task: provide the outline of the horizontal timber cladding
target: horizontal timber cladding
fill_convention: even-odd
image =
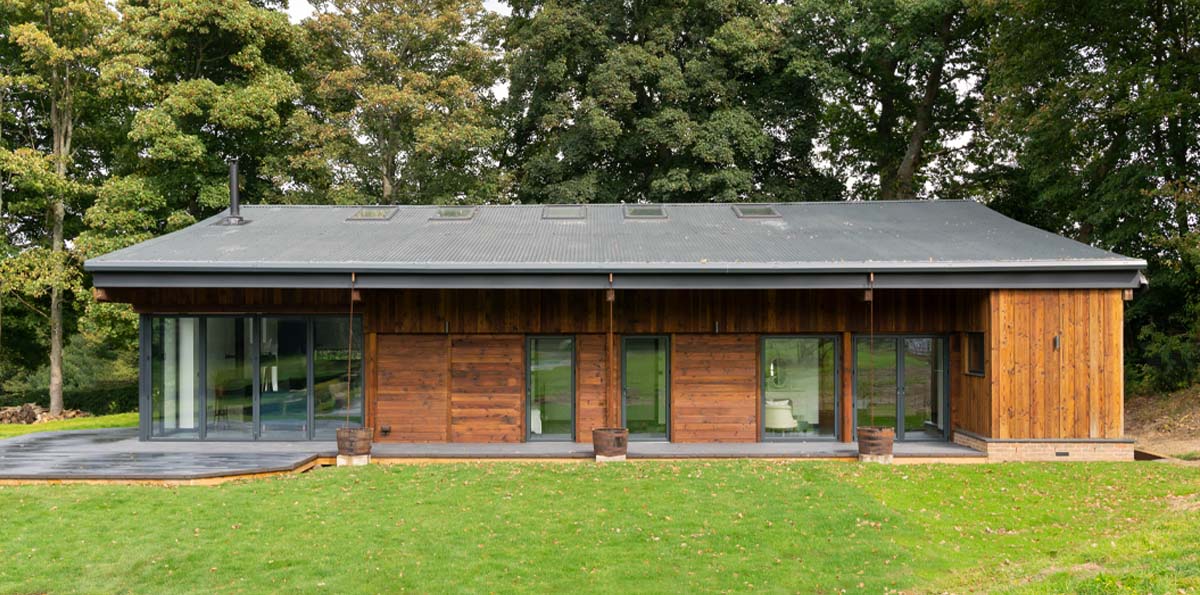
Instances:
[[[860,290],[617,290],[614,306],[614,332],[621,334],[676,333],[799,333],[868,332],[870,323],[868,305]],[[363,290],[366,329],[382,333],[525,333],[530,334],[607,333],[608,313],[603,291],[579,290],[413,290]],[[987,291],[975,290],[875,290],[874,295],[876,332],[946,333],[967,330],[968,322],[977,318],[979,304],[987,304]]]
[[[454,442],[520,442],[524,440],[524,382],[525,378],[524,335],[458,335],[450,338],[450,439]]]
[[[1120,438],[1123,430],[1123,299],[1120,290],[997,290],[992,293],[990,357],[992,412],[992,431],[981,435],[1004,439],[1039,438]]]
[[[375,385],[376,400],[373,405],[375,436],[377,441],[392,442],[444,442],[448,440],[449,387],[450,383],[448,361],[450,339],[446,336],[426,335],[412,336],[377,334],[375,359],[377,367]]]
[[[754,442],[758,440],[757,408],[758,404],[757,336],[749,334],[723,335],[676,335],[672,337],[671,378],[671,436],[673,442]]]
[[[588,334],[576,336],[576,441],[588,443],[592,442],[592,429],[605,426],[605,407],[608,389],[607,360],[607,339],[605,335]]]

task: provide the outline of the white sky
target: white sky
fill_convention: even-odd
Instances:
[[[308,0],[289,0],[288,12],[292,22],[299,22],[312,14],[313,9]],[[484,0],[485,7],[492,11],[507,15],[510,12],[506,2],[502,0]]]

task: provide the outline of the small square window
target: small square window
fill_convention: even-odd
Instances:
[[[472,206],[443,206],[437,208],[435,213],[429,220],[467,220],[472,219],[476,212],[476,208]]]
[[[586,214],[586,207],[583,205],[545,205],[542,210],[542,219],[567,220],[581,220],[585,218]]]
[[[362,207],[346,220],[350,221],[386,221],[391,219],[398,210],[396,207],[390,207],[383,206],[379,207]]]
[[[759,205],[739,204],[731,206],[735,213],[739,218],[780,218],[781,216],[772,205]]]
[[[659,205],[627,205],[624,209],[624,217],[627,219],[666,219],[667,215],[663,206]]]
[[[986,347],[985,334],[981,332],[970,332],[966,334],[965,356],[966,362],[966,373],[969,375],[980,376],[984,376],[986,366],[985,351]]]

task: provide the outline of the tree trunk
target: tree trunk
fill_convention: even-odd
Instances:
[[[932,127],[933,113],[941,86],[944,68],[948,51],[950,25],[955,13],[944,15],[937,32],[937,37],[942,45],[942,49],[936,57],[927,74],[922,98],[916,106],[913,125],[905,153],[895,176],[895,192],[893,199],[911,199],[916,198],[915,173],[921,162],[923,145]]]
[[[54,271],[54,285],[51,289],[50,322],[50,352],[49,407],[51,415],[60,415],[63,410],[63,334],[62,289],[60,283],[62,276],[61,256],[64,249],[63,230],[65,211],[64,197],[57,193],[52,199],[50,210],[52,231],[51,236],[51,252]],[[56,173],[61,179],[66,177],[72,132],[72,111],[69,99],[64,101],[51,97],[51,122],[53,138],[53,152]],[[69,79],[63,75],[63,96],[68,98],[70,92]]]
[[[896,169],[894,156],[890,150],[891,141],[898,117],[895,105],[895,73],[897,60],[879,60],[879,88],[880,114],[875,132],[878,149],[876,168],[879,178],[880,199],[887,200],[894,198]]]

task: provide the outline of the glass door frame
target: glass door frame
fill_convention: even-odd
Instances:
[[[904,339],[942,339],[942,358],[943,364],[942,378],[945,394],[938,412],[945,424],[941,431],[941,441],[948,441],[950,432],[949,422],[950,410],[950,403],[952,396],[950,366],[950,334],[910,333],[874,333],[874,339],[893,339],[896,343],[896,383],[897,387],[896,404],[896,441],[906,441],[904,425],[901,421],[905,407],[906,392],[904,365]],[[856,434],[858,426],[858,375],[859,371],[857,347],[860,341],[871,341],[872,335],[868,333],[855,333],[852,337],[852,404],[853,411],[852,420],[852,429]],[[913,441],[935,442],[938,440],[922,440],[918,439]]]
[[[841,401],[842,371],[842,338],[840,334],[818,333],[794,334],[764,334],[759,336],[758,363],[759,414],[758,427],[760,442],[795,442],[818,441],[837,441],[842,439],[841,433],[842,405]],[[767,396],[766,385],[766,343],[768,339],[832,339],[834,343],[834,385],[835,389],[834,408],[834,434],[830,436],[808,436],[792,438],[784,437],[771,437],[766,435],[766,400]]]
[[[525,410],[524,414],[525,436],[525,442],[575,442],[577,437],[577,376],[578,354],[578,341],[576,335],[564,334],[550,334],[546,335],[527,335],[525,342]],[[565,439],[556,437],[536,437],[531,433],[530,414],[533,395],[532,388],[532,368],[531,363],[533,342],[540,339],[571,339],[571,376],[570,385],[571,428],[569,436]]]
[[[627,340],[632,339],[662,339],[665,343],[665,384],[664,388],[666,397],[665,410],[665,437],[639,435],[629,432],[629,441],[636,441],[655,442],[664,440],[670,443],[672,431],[672,405],[671,401],[672,367],[672,359],[671,355],[672,347],[671,334],[635,334],[633,335],[621,335],[620,340],[620,383],[619,387],[620,393],[621,417],[621,427],[627,427],[626,409],[627,397],[627,368],[626,364]]]
[[[194,314],[183,313],[147,314],[139,315],[139,440],[186,441],[208,441],[208,394],[207,321],[211,319],[247,319],[251,321],[251,351],[249,355],[252,385],[252,432],[243,437],[218,439],[213,442],[285,442],[316,441],[315,413],[316,399],[314,381],[315,320],[323,319],[349,318],[338,314],[251,313]],[[296,320],[301,319],[305,321],[307,397],[307,429],[305,438],[262,438],[260,413],[261,397],[261,380],[262,320],[267,318]],[[185,319],[196,319],[197,375],[193,389],[198,397],[198,430],[194,438],[173,439],[153,435],[151,403],[152,379],[152,320],[157,319]],[[364,409],[362,413],[365,424],[366,394],[366,356],[363,352],[358,367],[361,378],[359,397]],[[357,325],[363,350],[366,340],[363,315],[355,313],[352,324]]]

